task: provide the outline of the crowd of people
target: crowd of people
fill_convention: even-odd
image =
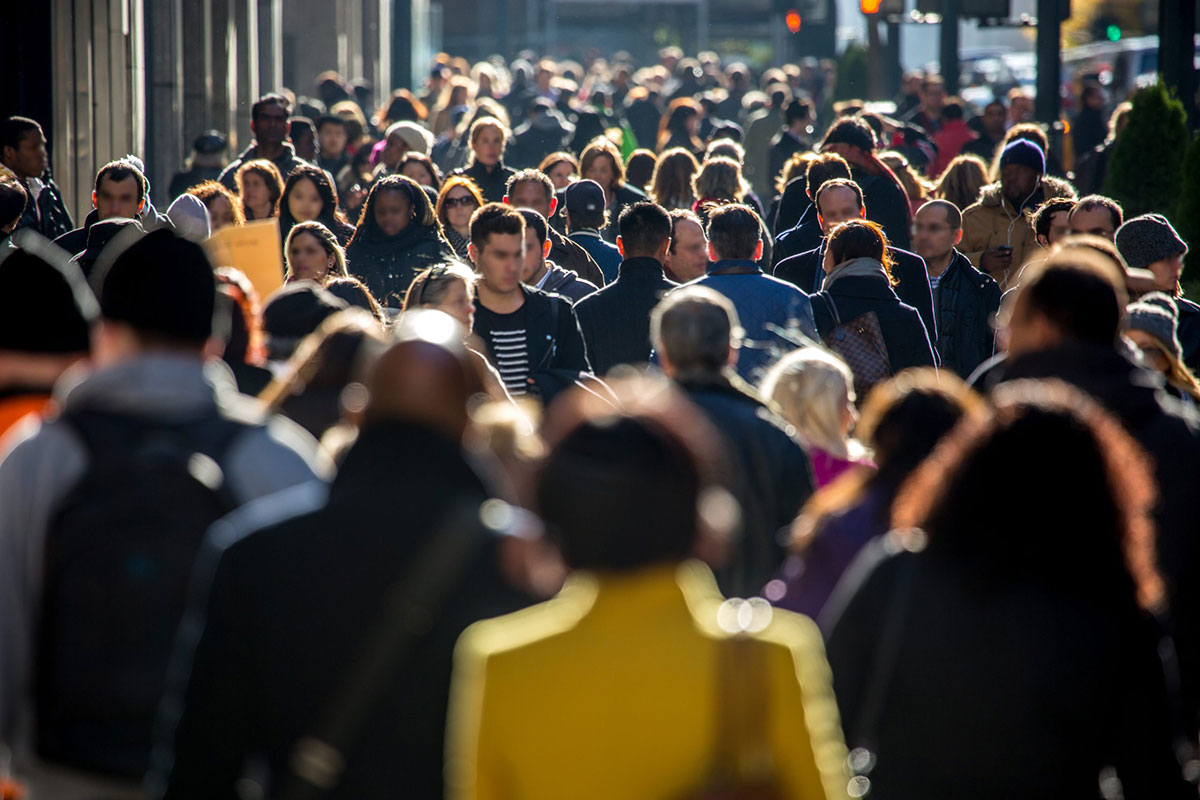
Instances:
[[[1066,173],[1024,94],[1000,96],[974,115],[932,75],[909,78],[895,117],[831,100],[836,75],[806,62],[763,70],[667,48],[647,67],[622,54],[586,65],[523,54],[510,63],[438,56],[422,89],[396,89],[379,109],[335,72],[320,75],[311,98],[281,89],[252,104],[252,143],[227,163],[222,133],[203,132],[159,211],[140,158],[117,154],[95,174],[92,207],[78,226],[52,177],[41,124],[16,115],[0,123],[0,434],[0,797],[65,800],[242,797],[977,797],[1197,797],[1200,659],[1200,309],[1179,286],[1187,245],[1163,213],[1127,217],[1118,201],[1095,193],[1128,104]],[[203,245],[220,228],[276,219],[285,281],[269,295]],[[1084,110],[1102,120],[1103,95],[1091,94]]]

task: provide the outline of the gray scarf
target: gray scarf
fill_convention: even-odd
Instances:
[[[887,281],[887,274],[881,262],[871,258],[862,257],[849,260],[837,265],[826,275],[821,287],[821,291],[829,291],[833,283],[842,278],[868,276],[879,277]]]

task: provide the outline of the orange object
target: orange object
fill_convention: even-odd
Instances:
[[[795,8],[788,11],[785,17],[785,24],[790,33],[795,34],[800,31],[802,24],[802,18],[800,14]]]
[[[860,0],[860,6],[862,13],[870,15],[877,14],[880,10],[882,0]]]
[[[0,800],[23,800],[26,796],[25,790],[23,786],[15,781],[10,779],[0,779]]]

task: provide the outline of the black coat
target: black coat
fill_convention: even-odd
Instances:
[[[222,171],[218,180],[232,192],[237,194],[236,175],[237,170],[246,162],[259,158],[257,143],[253,143]],[[272,161],[280,171],[285,182],[292,170],[299,166],[308,164],[308,162],[298,157],[293,146],[290,142],[284,142],[282,154]]]
[[[63,201],[60,189],[47,172],[42,178],[45,185],[37,200],[36,204],[27,200],[26,206],[18,223],[17,229],[32,228],[47,238],[53,240],[71,231],[74,227],[74,223]],[[23,187],[28,192],[28,185],[23,183]]]
[[[777,266],[782,260],[820,247],[823,235],[814,206],[810,203],[801,215],[799,221],[793,226],[777,234],[772,255],[773,267]]]
[[[910,367],[935,366],[936,362],[933,349],[919,314],[914,308],[901,302],[882,277],[855,276],[843,278],[833,283],[829,291],[842,322],[847,323],[871,311],[876,313],[888,352],[890,366],[893,374]],[[814,293],[810,298],[819,335],[823,338],[837,325],[823,298]]]
[[[859,186],[863,193],[866,218],[875,222],[882,226],[890,244],[899,249],[908,250],[911,246],[909,200],[903,189],[890,179],[869,173],[859,167],[851,165],[852,178]]]
[[[485,202],[502,202],[507,192],[507,180],[515,174],[515,170],[508,168],[501,161],[490,172],[483,164],[475,163],[466,168],[455,170],[453,174],[467,177],[473,180],[482,194]]]
[[[527,353],[530,366],[529,377],[534,380],[538,392],[547,403],[559,392],[577,380],[581,373],[593,372],[579,322],[569,300],[557,295],[523,285],[519,287],[525,296]],[[490,332],[483,324],[483,317],[477,314],[472,332],[481,339],[486,347],[490,347]],[[495,359],[489,350],[489,359],[495,364]]]
[[[995,335],[991,322],[1000,305],[1001,293],[998,284],[989,276],[978,271],[963,254],[956,250],[934,293],[934,303],[937,315],[937,332],[936,347],[943,368],[950,369],[964,379],[970,376],[979,365],[995,353]]]
[[[168,191],[169,196],[173,200],[183,194],[190,188],[204,182],[218,180],[222,172],[222,167],[211,166],[213,167],[194,167],[186,171],[182,171],[174,174],[169,184]]]
[[[1175,301],[1179,312],[1179,318],[1177,334],[1181,344],[1184,362],[1194,374],[1200,373],[1200,305],[1183,297],[1176,297]]]
[[[620,265],[617,279],[599,291],[579,301],[575,309],[595,374],[602,376],[617,364],[643,364],[648,362],[651,352],[649,316],[652,310],[665,293],[679,285],[666,279],[660,263],[652,257],[626,258]]]
[[[527,168],[537,168],[543,159],[551,153],[565,149],[567,141],[572,131],[559,123],[557,119],[553,119],[552,124],[544,122],[538,125],[530,121],[515,130],[513,140],[508,149],[506,160],[518,169]]]
[[[154,769],[167,782],[155,792],[168,798],[233,798],[236,783],[252,758],[262,758],[269,773],[267,797],[277,796],[293,746],[312,726],[352,661],[357,659],[389,587],[406,575],[453,510],[479,506],[490,494],[456,443],[422,427],[385,421],[364,429],[327,493],[311,484],[261,501],[215,527],[197,566],[199,585],[176,659],[177,669],[164,711],[165,733]],[[447,602],[406,660],[394,669],[395,680],[377,702],[348,760],[340,786],[327,798],[442,797],[444,738],[454,643],[465,627],[477,620],[519,609],[527,601],[506,584],[498,568],[496,535],[480,528]],[[172,724],[175,708],[183,711],[177,727]]]
[[[790,134],[786,128],[781,130],[773,137],[768,154],[768,171],[769,179],[772,185],[780,176],[789,159],[796,153],[811,149],[811,143],[798,139]]]
[[[412,223],[395,237],[385,237],[371,225],[359,231],[346,249],[347,268],[350,273],[360,279],[382,305],[400,308],[406,291],[417,273],[424,269],[454,258],[455,254],[447,241],[432,227],[422,228]]]
[[[893,289],[902,302],[918,310],[931,342],[936,340],[938,333],[938,325],[933,308],[933,300],[924,259],[913,253],[890,246],[889,251],[893,264],[893,276],[900,282]],[[825,275],[823,266],[824,254],[824,241],[815,249],[777,262],[773,274],[778,278],[792,283],[806,293],[818,292]]]
[[[551,226],[547,226],[547,235],[551,242],[551,249],[547,258],[562,267],[575,273],[580,277],[598,287],[603,287],[605,283],[603,272],[585,249]]]
[[[1098,798],[1098,775],[1105,766],[1115,766],[1128,800],[1189,797],[1172,750],[1167,694],[1156,649],[1158,631],[1134,609],[1115,611],[1064,586],[994,578],[979,566],[930,548],[917,554],[891,548],[880,538],[867,547],[844,577],[821,618],[842,725],[850,748],[869,742],[878,760],[870,776],[873,796],[903,800],[970,797],[978,800]],[[904,613],[896,629],[900,643],[885,677],[877,678],[875,664],[896,603]],[[864,720],[870,685],[882,679],[882,695],[873,727]],[[910,579],[907,601],[898,600],[898,582]]]
[[[804,215],[807,209],[813,206],[811,199],[807,196],[807,184],[805,175],[800,175],[789,182],[778,200],[778,204],[772,224],[772,230],[777,235],[794,227]]]
[[[54,243],[72,256],[82,253],[87,248],[87,239],[91,226],[99,220],[98,209],[92,208],[86,216],[82,227],[65,232],[54,239]]]
[[[747,597],[760,595],[765,585],[776,572],[787,554],[786,540],[779,535],[792,521],[813,491],[813,478],[808,454],[786,431],[786,423],[767,409],[761,401],[733,385],[724,376],[714,376],[711,380],[682,382],[681,386],[720,432],[729,457],[727,464],[731,487],[743,511],[741,534],[732,548],[728,562],[716,573],[723,595]]]

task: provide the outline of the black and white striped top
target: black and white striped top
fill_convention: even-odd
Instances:
[[[513,396],[527,394],[527,382],[530,372],[525,306],[510,314],[497,314],[480,305],[476,310],[475,329],[476,334],[483,334],[491,359],[507,389]]]

